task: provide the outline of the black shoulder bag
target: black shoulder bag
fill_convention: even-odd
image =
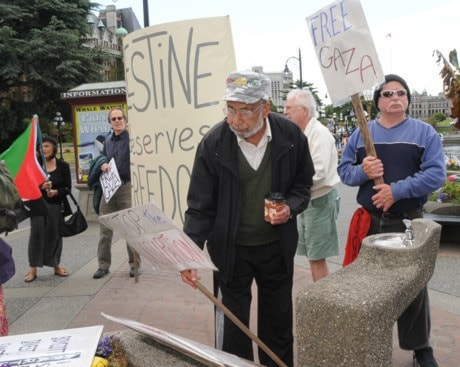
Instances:
[[[63,217],[61,217],[60,225],[59,229],[59,233],[61,237],[68,237],[76,235],[85,231],[88,227],[87,222],[76,200],[69,190],[69,195],[76,206],[76,211],[72,213],[70,217],[67,220]]]

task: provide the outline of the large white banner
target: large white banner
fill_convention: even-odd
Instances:
[[[155,200],[166,214],[182,227],[186,203],[186,198],[193,161],[197,145],[203,136],[212,126],[224,117],[222,112],[226,78],[236,67],[229,17],[218,17],[182,21],[152,26],[129,34],[123,39],[125,72],[126,76],[129,129],[131,140],[131,167],[133,190],[133,206]]]
[[[219,367],[262,367],[261,365],[244,359],[237,356],[208,346],[174,334],[165,331],[157,328],[128,319],[115,317],[102,313],[103,316],[110,320],[134,330],[162,344],[172,348],[208,366]]]
[[[337,102],[349,97],[366,89],[370,89],[384,81],[384,76],[360,1],[356,0],[341,0],[332,3],[307,18],[307,24],[315,49],[322,73],[332,102]]]
[[[148,261],[151,265],[179,271],[190,269],[203,269],[218,270],[207,256],[181,229],[177,228],[173,221],[169,218],[152,202],[128,209],[104,215],[99,218],[102,223],[124,238],[134,250],[138,252],[142,258]]]

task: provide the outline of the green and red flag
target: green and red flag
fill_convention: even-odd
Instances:
[[[0,159],[4,160],[16,185],[19,195],[24,202],[27,210],[27,202],[43,201],[40,185],[47,179],[47,175],[40,165],[38,161],[36,153],[37,139],[41,137],[38,119],[35,115],[27,128],[11,145],[7,150],[0,154]],[[32,212],[28,214],[34,215]],[[34,208],[38,206],[33,205]]]

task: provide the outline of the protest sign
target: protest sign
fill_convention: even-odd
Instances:
[[[142,323],[124,318],[115,317],[102,313],[104,317],[119,324],[141,333],[146,336],[162,344],[172,348],[192,358],[209,366],[224,367],[249,367],[260,366],[259,364],[243,359],[235,355],[219,350],[212,348],[208,346],[153,327]]]
[[[206,255],[184,232],[177,228],[173,221],[169,218],[160,210],[158,206],[152,202],[128,209],[101,216],[100,221],[115,232],[126,239],[130,246],[152,265],[170,269],[175,269],[179,271],[190,269],[206,269],[217,270],[210,259]]]
[[[307,18],[307,23],[324,79],[331,99],[333,103],[343,100],[366,89],[370,89],[384,81],[384,77],[361,4],[359,0],[340,0],[332,3]]]
[[[126,36],[123,40],[125,72],[127,87],[127,102],[131,148],[131,174],[133,205],[138,205],[155,200],[163,211],[179,225],[183,224],[186,207],[186,197],[194,156],[198,143],[211,126],[224,118],[222,111],[226,78],[236,67],[229,17],[221,17],[196,19],[156,25],[138,30]]]
[[[100,175],[100,181],[104,197],[107,204],[118,189],[122,184],[116,164],[113,157],[108,163],[109,167],[108,171],[105,172]]]
[[[37,367],[47,366],[48,367],[90,367],[92,363],[103,328],[103,326],[93,326],[81,328],[60,330],[9,336],[0,338],[0,365],[4,364],[8,364],[12,366]]]

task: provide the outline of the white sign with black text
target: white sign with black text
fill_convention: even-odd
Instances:
[[[116,164],[113,158],[108,163],[109,167],[108,171],[105,172],[100,175],[100,181],[106,203],[108,203],[118,189],[122,184]]]
[[[31,367],[90,367],[92,363],[103,328],[103,326],[94,326],[90,327],[60,330],[0,337],[0,365],[4,364],[8,364],[12,366]]]

